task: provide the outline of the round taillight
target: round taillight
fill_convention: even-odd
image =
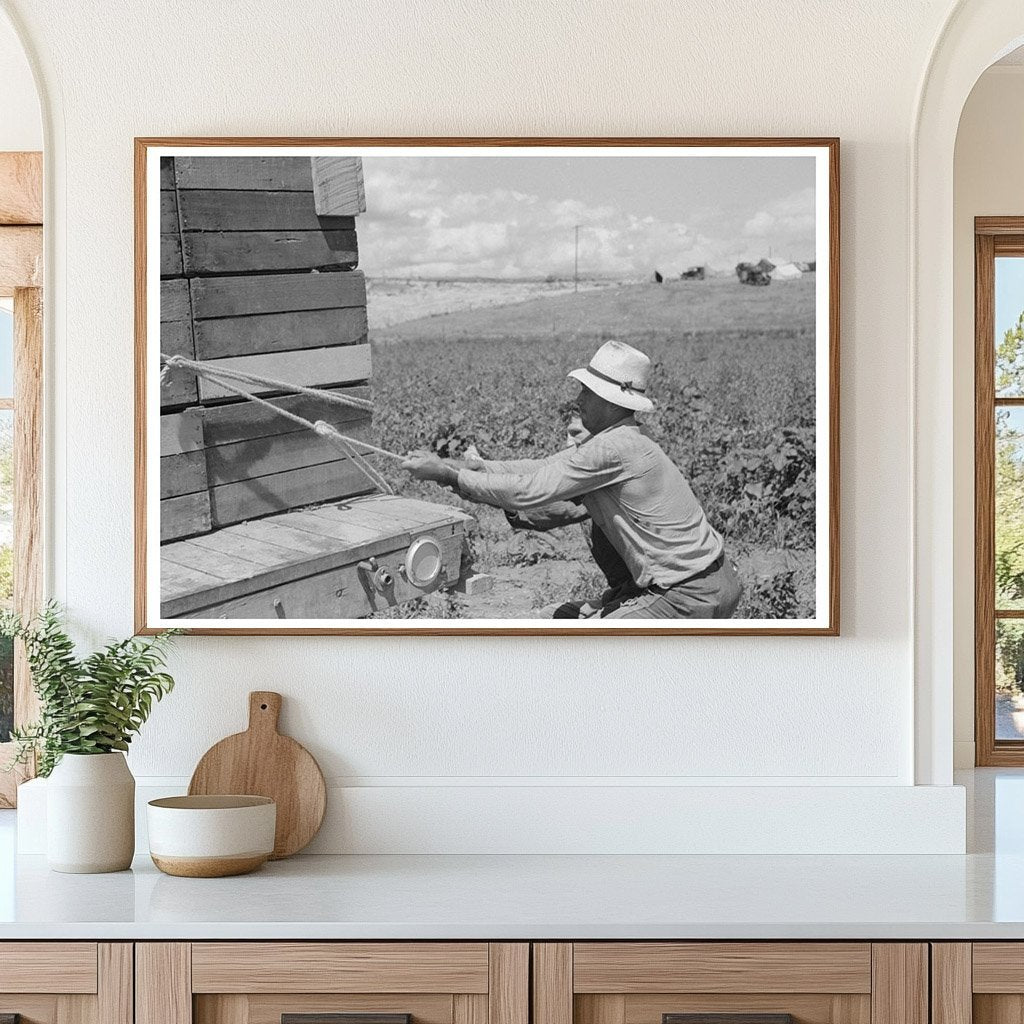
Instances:
[[[434,538],[425,536],[414,541],[407,551],[404,564],[407,579],[414,585],[421,588],[429,586],[437,580],[442,568],[442,554],[440,545]]]

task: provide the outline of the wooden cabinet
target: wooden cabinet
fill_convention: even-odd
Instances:
[[[1024,1019],[1024,943],[718,942],[219,942],[68,942],[0,942],[0,1016],[19,1013],[22,1024],[1020,1024]]]
[[[921,943],[654,942],[596,943],[538,943],[533,946],[533,1024],[713,1024],[701,1015],[736,1015],[717,1018],[718,1024],[788,1024],[787,1014],[794,1024],[928,1024],[928,945]]]
[[[342,942],[212,942],[208,943],[139,943],[136,948],[136,1024],[404,1024],[407,1015],[410,1024],[529,1024],[529,946],[525,943],[449,942],[346,943]]]
[[[1024,942],[977,942],[973,943],[937,943],[932,945],[933,1011],[934,1024],[1017,1024],[1024,1019]]]
[[[8,1017],[23,1024],[132,1024],[132,943],[61,942],[0,942],[0,1018]]]

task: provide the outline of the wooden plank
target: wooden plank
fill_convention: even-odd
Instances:
[[[978,993],[1007,993],[1024,994],[1024,944],[1017,942],[979,942],[973,944],[973,992]]]
[[[314,1014],[395,1012],[412,1014],[413,1024],[453,1024],[452,996],[448,994],[404,994],[396,996],[374,992],[325,995],[318,994],[256,995],[245,997],[248,1005],[245,1024],[281,1024],[282,1013]],[[217,1024],[214,1020],[206,1020],[203,1008],[207,1000],[214,1001],[240,997],[234,996],[204,996],[197,996],[197,1024]],[[486,1004],[486,996],[454,996],[454,999],[483,999]],[[466,1022],[466,1024],[487,1024],[486,1018],[479,1022]]]
[[[243,273],[255,271],[302,270],[322,267],[344,269],[355,268],[358,263],[357,239],[354,231],[279,231],[185,232],[182,237],[184,271],[187,275],[204,274]]]
[[[929,965],[928,948],[925,943],[873,943],[871,947],[872,963],[872,995],[871,1024],[929,1024]]]
[[[289,566],[298,561],[304,561],[316,557],[315,553],[279,544],[267,539],[234,533],[230,530],[221,530],[193,539],[185,544],[175,546],[175,550],[187,546],[200,552],[199,569],[205,568],[201,560],[203,551],[210,551],[213,567],[222,564],[255,564],[263,572]],[[219,570],[209,569],[205,571],[224,577]]]
[[[407,498],[400,495],[378,494],[360,501],[359,506],[362,511],[393,518],[412,527],[433,527],[455,521],[467,522],[472,520],[472,516],[453,506]],[[321,508],[318,513],[325,514],[333,510]]]
[[[92,994],[97,993],[97,944],[93,942],[5,942],[0,946],[0,993],[39,993]]]
[[[459,993],[452,996],[452,1024],[488,1024],[488,1000],[485,994],[463,994]]]
[[[365,276],[360,270],[346,272],[297,274],[269,274],[233,277],[193,278],[190,283],[194,313],[197,319],[306,310],[366,306]]]
[[[624,1011],[625,1001],[623,995],[597,995],[584,994],[573,996],[575,1024],[624,1024]]]
[[[188,283],[185,279],[161,280],[160,287],[160,309],[159,314],[161,323],[190,322],[192,317]]]
[[[666,943],[632,942],[628,943],[575,943],[574,948],[574,991],[584,993],[701,992],[800,992],[871,993],[871,946],[866,943],[796,943],[774,942],[734,943]]]
[[[220,550],[222,545],[216,542],[211,547],[200,547],[192,540],[183,540],[164,548],[162,552],[162,562],[174,564],[182,568],[214,577],[219,581],[218,586],[228,583],[247,581],[265,573],[265,566],[256,561],[240,556],[237,552],[227,553]],[[209,534],[211,538],[218,534]]]
[[[373,486],[351,460],[340,459],[335,461],[222,485],[210,488],[211,517],[214,528],[221,527],[264,515],[293,509],[305,505],[336,500],[374,490]]]
[[[931,943],[931,1024],[972,1024],[972,948],[970,942],[956,943]]]
[[[489,1007],[489,1024],[529,1024],[529,943],[497,942],[489,945],[490,977],[488,993]]]
[[[84,997],[63,997],[52,993],[40,994],[31,994],[20,993],[15,996],[0,1000],[0,1007],[4,1008],[0,1015],[0,1024],[19,1024],[16,1018],[20,1017],[20,1024],[60,1024],[60,1012],[59,1001],[67,998],[82,999]],[[90,1001],[87,995],[83,1000]]]
[[[279,435],[208,448],[205,456],[206,468],[204,475],[212,486],[259,478],[282,472],[336,461],[342,457],[337,449],[324,438],[310,431],[299,430]],[[370,440],[372,419],[367,415],[363,419],[345,424],[345,434],[359,440]]]
[[[366,381],[371,375],[371,352],[368,344],[233,357],[215,361],[217,366],[240,371],[288,383],[327,389],[340,385]],[[204,378],[199,381],[199,394],[203,401],[237,396],[214,381]],[[273,387],[236,383],[236,387],[244,392],[262,395],[275,392]]]
[[[161,190],[175,189],[174,157],[160,157],[160,186]]]
[[[571,943],[533,943],[533,1024],[573,1024],[573,949]]]
[[[221,581],[216,585],[196,583],[173,589],[161,582],[162,611],[166,618],[196,614],[202,617],[264,618],[355,618],[430,592],[459,576],[463,537],[438,538],[442,554],[443,574],[431,588],[416,588],[398,572],[403,562],[409,539],[378,536],[354,546],[336,543],[334,548],[317,557],[299,554],[291,563],[276,570],[266,569],[238,579]],[[376,556],[379,564],[391,570],[395,580],[394,589],[387,594],[369,596],[366,578],[357,567],[358,560]],[[238,527],[230,527],[209,535],[210,544],[219,543],[224,534]],[[169,545],[161,554],[172,554],[176,545]],[[246,522],[243,527],[250,529],[259,524]]]
[[[193,944],[192,967],[192,990],[196,993],[322,993],[341,992],[434,993],[480,993],[488,991],[488,944],[475,942],[327,943],[217,942]]]
[[[243,994],[230,994],[228,995],[207,995],[193,997],[194,1014],[193,1019],[194,1024],[250,1024],[250,1001],[248,996]],[[281,1015],[279,1014],[273,1024],[281,1024]]]
[[[183,265],[180,233],[164,233],[160,234],[160,273],[162,277],[179,276],[183,274]]]
[[[275,437],[283,434],[307,429],[253,402],[239,402],[231,404],[207,407],[203,412],[204,424],[204,442],[207,447],[266,437]],[[303,395],[287,395],[273,398],[274,405],[294,413],[311,422],[323,420],[337,427],[341,433],[346,433],[348,424],[365,418],[368,411],[352,406],[346,406]],[[327,388],[335,395],[362,398],[371,396],[366,386]]]
[[[195,407],[176,413],[163,414],[160,418],[161,444],[160,456],[168,456],[188,452],[198,451],[204,448],[203,418],[205,410],[199,407]]]
[[[160,577],[160,584],[161,594],[178,595],[204,591],[222,585],[223,581],[217,577],[179,565],[165,558],[163,548],[161,552]]]
[[[312,191],[312,174],[308,157],[232,156],[188,156],[175,158],[177,189],[222,189]]]
[[[323,217],[342,217],[355,216],[366,211],[362,162],[361,157],[347,156],[315,156],[311,158],[312,170],[312,181],[316,212]]]
[[[311,511],[308,515],[328,519],[331,523],[365,525],[375,529],[390,524],[414,533],[471,521],[472,517],[458,508],[406,498],[396,495],[371,495],[349,505],[323,507]]]
[[[171,942],[140,942],[135,945],[135,1024],[192,1024],[191,948],[189,943]]]
[[[161,410],[178,406],[195,404],[199,397],[199,388],[195,374],[183,368],[172,368],[167,378],[160,386]],[[160,353],[164,355],[182,355],[189,359],[195,359],[191,323],[179,321],[160,325],[159,347]]]
[[[132,943],[120,942],[116,943],[99,943],[98,948],[98,984],[96,1018],[99,1024],[134,1024],[134,952]]]
[[[365,307],[328,310],[304,311],[203,320],[195,323],[195,341],[197,358],[205,360],[261,353],[361,344],[367,342],[367,320]]]
[[[205,491],[164,499],[160,502],[160,519],[161,543],[176,540],[196,534],[208,532],[212,527],[209,492]]]
[[[15,289],[13,307],[14,335],[13,342],[14,398],[18,413],[14,417],[13,457],[14,551],[13,607],[24,620],[32,619],[41,609],[43,601],[44,539],[43,528],[43,298],[41,289]],[[23,644],[19,641],[15,648],[14,671],[14,724],[21,727],[38,719],[39,701],[31,680],[31,674]]]
[[[274,230],[313,231],[323,230],[324,226],[318,218],[313,193],[306,191],[298,192],[240,190],[188,190],[180,193],[181,227],[187,231],[263,231]],[[355,222],[351,216],[330,222],[331,229],[355,230]]]
[[[972,1024],[1024,1024],[1024,996],[1005,994],[975,994],[972,1000]]]
[[[208,485],[206,456],[201,450],[160,457],[160,494],[162,500],[200,492],[206,492]]]
[[[218,531],[216,536],[220,537],[227,533],[232,533],[242,539],[262,540],[293,551],[295,561],[300,556],[309,560],[324,554],[336,554],[341,546],[336,537],[303,529],[299,526],[286,524],[287,516],[273,517],[236,524],[226,530]],[[361,535],[352,539],[351,543],[356,544],[379,539],[379,534],[367,529],[356,531]]]
[[[41,288],[43,283],[43,228],[38,226],[5,225],[0,227],[0,297],[11,297],[16,288]]]
[[[378,554],[379,562],[391,570],[395,580],[393,588],[385,594],[379,594],[368,585],[366,577],[353,562],[333,570],[241,594],[235,598],[210,604],[210,593],[169,605],[164,617],[192,616],[204,618],[300,619],[352,619],[365,617],[373,612],[396,606],[439,589],[442,583],[426,588],[416,588],[397,573],[405,553],[404,548],[386,555]],[[442,550],[449,580],[458,574],[461,553],[461,540]],[[262,587],[264,581],[261,577],[257,582]]]
[[[160,191],[160,230],[162,235],[177,235],[180,231],[180,227],[178,215],[178,205],[176,191]]]
[[[977,235],[975,241],[975,439],[974,465],[975,487],[974,617],[975,651],[975,761],[978,766],[990,766],[999,762],[995,738],[996,689],[995,685],[996,655],[994,608],[995,596],[995,427],[994,394],[995,389],[994,302],[995,269],[992,236]]]
[[[56,1012],[55,1020],[56,1024],[99,1024],[97,1017],[97,1001],[95,997],[91,996],[72,995],[61,993],[56,998],[55,1006]]]
[[[43,161],[41,152],[0,152],[0,225],[41,225],[43,221]]]

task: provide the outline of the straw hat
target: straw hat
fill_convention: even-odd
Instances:
[[[602,398],[618,406],[635,411],[644,412],[653,410],[653,402],[645,396],[650,367],[650,359],[640,351],[620,341],[612,340],[601,346],[587,367],[574,370],[568,376],[575,379]]]

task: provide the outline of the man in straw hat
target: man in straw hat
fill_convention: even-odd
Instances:
[[[466,462],[441,459],[424,452],[411,452],[402,466],[417,478],[453,487],[465,498],[514,512],[532,510],[560,501],[579,501],[630,571],[628,583],[605,592],[596,614],[605,619],[715,619],[733,616],[742,591],[735,569],[724,551],[723,539],[711,526],[685,478],[659,446],[641,432],[633,413],[650,411],[654,407],[646,392],[651,360],[640,351],[617,340],[602,345],[589,364],[568,374],[581,384],[577,404],[584,429],[590,436],[580,444],[544,459]]]

